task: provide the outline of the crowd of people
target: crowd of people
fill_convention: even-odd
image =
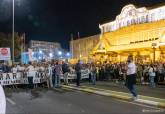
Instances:
[[[126,80],[127,70],[127,62],[123,63],[117,63],[111,64],[113,63],[106,62],[103,64],[93,64],[95,63],[82,64],[79,60],[78,63],[73,65],[66,61],[62,61],[56,60],[55,61],[42,63],[37,63],[37,62],[26,64],[19,64],[11,66],[9,66],[6,64],[0,64],[0,73],[7,73],[11,72],[12,73],[23,72],[27,72],[28,80],[30,87],[33,88],[34,86],[33,82],[33,78],[36,72],[43,72],[46,74],[45,79],[49,88],[52,87],[60,87],[61,85],[61,76],[63,76],[63,80],[64,84],[68,85],[68,77],[69,73],[73,73],[74,71],[77,76],[76,79],[76,85],[78,86],[80,85],[81,77],[81,70],[84,69],[88,69],[90,73],[89,74],[89,78],[90,82],[94,85],[96,84],[96,81],[108,81],[123,82],[123,84]],[[165,64],[161,63],[149,64],[141,64],[137,63],[136,66],[136,81],[140,84],[145,84],[149,83],[151,87],[155,87],[159,83],[164,83],[165,79]]]
[[[136,81],[140,84],[146,84],[150,83],[151,86],[154,87],[157,85],[155,84],[161,83],[163,84],[165,80],[165,64],[161,63],[149,64],[144,64],[136,63]],[[113,64],[105,62],[103,65],[96,65],[96,76],[97,80],[110,80],[121,81],[125,81],[126,77],[127,67],[127,63],[117,63]]]

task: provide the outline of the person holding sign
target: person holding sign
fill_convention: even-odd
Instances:
[[[28,75],[29,88],[32,89],[33,89],[33,78],[35,75],[35,71],[34,67],[30,61],[28,68],[27,66],[28,73],[27,77]]]

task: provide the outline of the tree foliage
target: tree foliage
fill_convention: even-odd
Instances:
[[[11,50],[12,52],[12,34],[7,34],[0,32],[0,47],[9,47]],[[15,42],[14,41],[15,45],[14,47],[15,49],[14,53],[15,51],[15,56],[16,58],[20,57],[21,53],[21,41],[22,43],[21,38],[18,33],[15,33],[15,38],[14,36]]]

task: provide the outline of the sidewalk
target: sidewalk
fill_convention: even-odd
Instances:
[[[127,88],[118,84],[110,82],[97,82],[96,85],[92,85],[91,83],[84,82],[86,83],[81,83],[81,85],[80,87],[76,87],[75,84],[71,84],[68,86],[63,85],[64,88],[68,89],[72,89],[80,91],[82,91],[95,94],[111,97],[112,97],[124,100],[130,101],[131,99],[131,95],[127,89]],[[137,86],[139,93],[139,100],[138,98],[135,102],[147,104],[149,105],[153,105],[158,107],[165,108],[165,91],[164,93],[165,88],[154,88],[154,89],[147,86],[144,86],[141,85]]]

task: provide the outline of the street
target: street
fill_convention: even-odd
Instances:
[[[48,90],[44,88],[39,88],[32,91],[24,89],[19,89],[15,90],[11,89],[5,89],[5,91],[7,99],[7,114],[11,114],[30,113],[80,113],[133,113],[131,114],[150,113],[157,114],[161,113],[163,114],[164,110],[159,108],[142,104],[114,99],[115,98],[101,96],[92,94],[90,94],[78,91],[75,91],[67,89],[56,89]]]

